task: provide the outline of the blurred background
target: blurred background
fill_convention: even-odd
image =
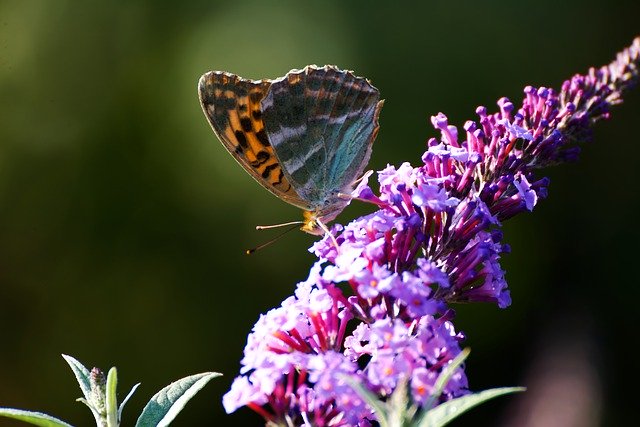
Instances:
[[[2,0],[0,4],[0,332],[0,405],[42,411],[82,426],[94,423],[88,409],[73,400],[81,395],[61,353],[72,355],[89,367],[118,367],[121,397],[137,381],[143,382],[124,413],[124,425],[131,425],[150,396],[173,380],[206,370],[224,372],[193,399],[173,425],[259,426],[262,420],[247,409],[226,416],[220,401],[238,371],[246,336],[260,314],[279,304],[306,275],[314,259],[307,251],[314,238],[299,232],[248,258],[243,251],[268,239],[273,234],[254,231],[254,226],[298,219],[301,212],[271,196],[248,176],[217,141],[199,107],[196,88],[199,76],[209,70],[226,70],[248,78],[275,78],[307,64],[334,64],[370,78],[386,100],[370,169],[407,161],[418,164],[427,138],[435,135],[428,118],[442,110],[458,127],[473,117],[477,105],[487,105],[492,112],[501,95],[520,103],[525,84],[557,87],[572,74],[608,63],[640,33],[638,1],[589,1],[383,2],[139,1],[129,2]],[[473,390],[512,385],[529,386],[528,393],[496,400],[463,416],[452,425],[545,426],[621,425],[638,418],[635,404],[638,376],[631,347],[637,341],[640,283],[633,265],[638,254],[638,179],[640,88],[635,88],[609,120],[595,127],[595,143],[585,145],[580,162],[545,171],[552,180],[549,194],[532,215],[522,215],[504,224],[505,240],[514,250],[503,259],[514,303],[503,311],[491,305],[458,305],[456,327],[466,333],[472,353],[466,370]],[[345,223],[372,208],[355,203],[338,218]],[[15,425],[0,418],[0,425]]]

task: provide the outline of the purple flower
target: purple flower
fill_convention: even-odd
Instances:
[[[346,375],[355,379],[363,380],[356,364],[348,360],[342,353],[330,352],[309,357],[307,367],[309,371],[309,381],[313,383],[317,403],[334,405],[341,415],[341,419],[348,425],[357,425],[359,421],[365,419],[374,420],[375,418],[371,409],[362,398],[345,380]]]
[[[611,64],[568,79],[558,93],[550,88],[526,86],[520,108],[506,98],[499,99],[497,112],[490,114],[485,107],[477,107],[477,121],[467,121],[460,132],[441,112],[430,119],[441,138],[430,138],[420,165],[388,166],[377,174],[379,191],[369,185],[370,174],[365,175],[351,196],[373,204],[378,210],[344,225],[333,225],[330,235],[315,243],[310,250],[318,257],[306,281],[299,283],[295,295],[284,301],[281,306],[260,317],[248,338],[240,375],[224,398],[225,409],[230,412],[247,405],[271,422],[325,426],[370,426],[377,417],[345,379],[350,378],[385,400],[400,383],[407,381],[413,402],[420,406],[431,399],[439,374],[459,353],[464,336],[453,328],[451,304],[459,302],[491,302],[503,309],[512,303],[500,259],[510,248],[502,242],[501,223],[517,214],[530,211],[547,195],[548,179],[535,176],[540,168],[577,158],[578,148],[575,144],[590,139],[592,123],[609,116],[609,107],[620,102],[622,93],[638,81],[640,37]],[[458,367],[439,398],[439,403],[469,392],[465,370]]]
[[[366,385],[370,390],[387,395],[393,391],[400,377],[411,381],[417,368],[426,369],[435,377],[460,351],[461,334],[456,334],[447,316],[413,315],[415,307],[407,307],[405,302],[399,301],[392,307],[382,308],[384,298],[379,296],[367,302],[356,294],[347,299],[339,288],[322,280],[312,285],[308,280],[299,284],[294,296],[284,301],[282,305],[262,316],[249,336],[242,363],[241,376],[235,380],[230,392],[226,394],[223,401],[226,411],[231,412],[242,406],[249,406],[267,419],[275,422],[290,419],[315,425],[368,425],[376,419],[369,407],[344,379],[348,376]],[[411,281],[414,286],[422,286],[423,280],[405,271],[398,279],[397,290]],[[466,376],[443,395],[449,398],[466,393]],[[407,321],[387,313],[404,310]],[[311,270],[310,279],[319,279],[318,264]],[[347,325],[355,322],[355,328],[351,334],[347,334]],[[368,321],[365,316],[379,317],[376,321]],[[423,270],[430,274],[431,267],[425,264]],[[437,312],[435,305],[426,311],[433,313]],[[433,301],[426,294],[424,301]]]
[[[223,405],[227,413],[233,412],[240,407],[250,404],[259,405],[264,405],[267,401],[267,394],[263,393],[259,388],[250,383],[249,379],[245,376],[238,376],[232,384],[231,389],[223,398]]]

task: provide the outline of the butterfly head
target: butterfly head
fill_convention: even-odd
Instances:
[[[328,232],[327,224],[335,219],[348,203],[349,202],[341,199],[336,199],[333,203],[329,203],[321,209],[313,210],[303,210],[303,225],[300,229],[305,232],[313,235],[322,236]]]
[[[319,219],[316,212],[312,211],[303,211],[303,219],[304,217],[303,225],[300,229],[305,232],[314,235],[318,235],[320,236],[324,234],[324,230],[320,226],[318,222]]]

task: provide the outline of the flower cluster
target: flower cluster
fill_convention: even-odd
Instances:
[[[577,143],[590,139],[592,123],[609,116],[609,107],[620,102],[622,92],[638,81],[640,57],[640,37],[611,64],[567,80],[559,92],[546,88],[525,87],[523,103],[518,110],[506,97],[498,100],[499,111],[490,115],[484,106],[477,109],[478,120],[465,123],[463,136],[442,114],[432,117],[432,124],[440,133],[440,139],[430,138],[420,166],[414,167],[407,163],[378,172],[379,192],[368,186],[368,175],[353,192],[353,198],[374,204],[379,209],[344,226],[334,224],[330,233],[310,249],[319,257],[307,280],[299,284],[294,295],[259,319],[248,339],[240,375],[223,399],[227,413],[246,405],[277,425],[364,426],[375,424],[375,413],[345,381],[351,377],[382,398],[390,395],[402,381],[407,383],[413,402],[420,406],[430,399],[437,376],[460,352],[463,335],[454,329],[450,304],[458,302],[493,302],[503,309],[512,303],[499,258],[510,249],[502,241],[501,222],[521,212],[530,211],[547,193],[548,179],[534,176],[539,168],[577,158]],[[468,393],[465,370],[458,368],[439,399],[443,401]]]

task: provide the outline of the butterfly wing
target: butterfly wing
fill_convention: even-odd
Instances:
[[[366,80],[332,66],[319,67],[309,66],[302,70],[293,70],[284,77],[273,82],[261,103],[264,123],[271,143],[283,168],[285,177],[296,189],[300,197],[308,202],[312,210],[319,211],[331,210],[332,206],[326,206],[337,202],[337,193],[350,191],[352,182],[360,177],[370,158],[372,145],[378,130],[378,117],[381,106],[378,90]]]
[[[213,130],[228,151],[255,180],[268,190],[285,201],[303,209],[310,209],[308,203],[300,197],[284,173],[265,129],[262,116],[261,102],[270,87],[270,81],[251,81],[227,72],[211,71],[201,77],[198,85],[200,102],[204,112]]]

